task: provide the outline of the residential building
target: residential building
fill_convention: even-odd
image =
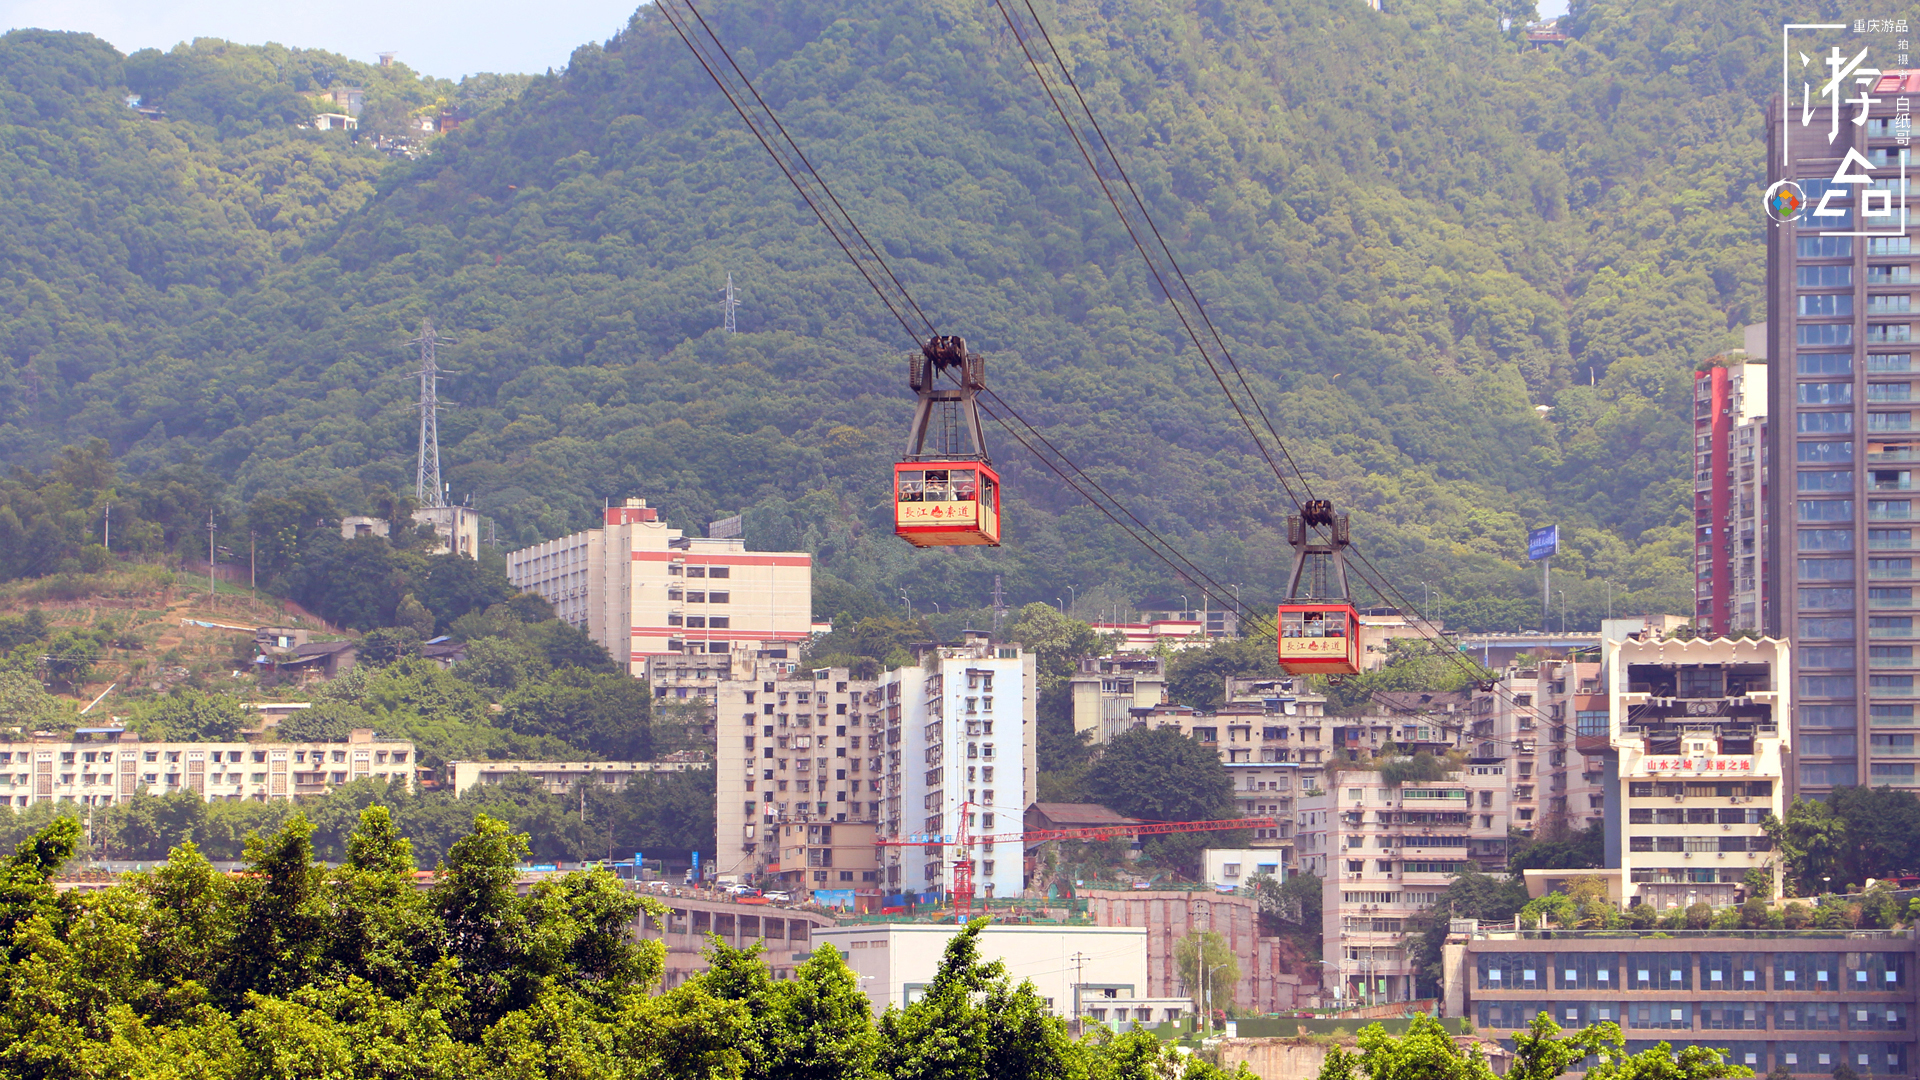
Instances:
[[[961,831],[982,836],[1021,832],[1024,811],[1032,800],[1036,772],[1035,657],[1030,653],[992,643],[985,634],[968,633],[963,644],[922,647],[919,664],[883,673],[875,690],[885,725],[884,784],[879,835],[896,843],[883,849],[887,889],[951,891],[955,850],[942,846]],[[968,852],[976,896],[1016,897],[1024,890],[1024,848],[1019,843],[975,843]],[[898,844],[916,837],[933,839],[924,843]]]
[[[1543,713],[1536,729],[1540,736],[1535,763],[1540,804],[1540,829],[1547,835],[1556,837],[1580,831],[1602,821],[1606,805],[1607,754],[1582,752],[1576,735],[1583,730],[1605,730],[1608,702],[1601,688],[1601,666],[1595,654],[1581,654],[1589,659],[1544,660],[1539,663],[1537,708]]]
[[[1329,777],[1327,790],[1299,801],[1299,867],[1323,881],[1323,948],[1346,999],[1378,1002],[1415,999],[1415,971],[1405,946],[1409,920],[1441,899],[1455,874],[1468,867],[1491,873],[1504,869],[1507,852],[1509,762],[1499,758],[1474,759],[1436,780],[1399,779],[1377,768],[1346,768]]]
[[[1508,1039],[1544,1012],[1564,1028],[1611,1021],[1621,1027],[1629,1054],[1669,1043],[1676,1052],[1692,1046],[1718,1050],[1759,1077],[1778,1067],[1793,1075],[1830,1078],[1844,1062],[1857,1076],[1909,1076],[1915,1060],[1915,939],[1904,931],[1853,931],[1838,939],[1831,931],[1778,931],[1761,937],[1704,935],[1676,938],[1664,933],[1487,930],[1469,920],[1459,920],[1444,949],[1444,1014],[1469,1019],[1481,1033]]]
[[[875,831],[882,818],[886,754],[883,698],[878,680],[852,680],[844,667],[797,674],[783,661],[757,663],[751,678],[720,681],[715,692],[717,873],[744,878],[771,876],[791,887],[817,890],[850,890],[876,897],[883,887]]]
[[[1759,868],[1771,873],[1773,895],[1780,895],[1780,871],[1761,821],[1785,813],[1785,776],[1792,736],[1782,718],[1792,715],[1789,645],[1776,639],[1744,639],[1632,640],[1609,644],[1606,673],[1613,788],[1618,795],[1608,816],[1608,864],[1618,883],[1609,891],[1629,904],[1649,903],[1661,908],[1703,902],[1722,906],[1744,898],[1746,873]]]
[[[1439,639],[1445,626],[1440,620],[1412,617],[1394,606],[1360,609],[1361,666],[1363,670],[1375,670],[1385,665],[1391,657],[1390,642],[1401,639],[1415,645],[1424,640]]]
[[[1541,792],[1543,777],[1539,771],[1543,708],[1538,702],[1541,681],[1539,665],[1526,666],[1509,665],[1490,688],[1476,691],[1472,701],[1468,753],[1478,760],[1506,759],[1512,786],[1508,807],[1513,827],[1531,836],[1540,824],[1542,811],[1553,805]]]
[[[1222,619],[1216,627],[1196,612],[1169,613],[1148,614],[1137,622],[1094,621],[1090,625],[1096,633],[1121,636],[1117,651],[1124,654],[1139,654],[1209,645],[1215,638],[1233,636],[1224,629],[1227,613],[1213,612]]]
[[[457,554],[477,560],[480,541],[480,514],[468,506],[438,506],[419,508],[413,512],[412,519],[418,524],[432,526],[435,538],[434,554]]]
[[[1797,181],[1808,205],[1794,220],[1766,230],[1768,283],[1768,460],[1792,473],[1769,486],[1763,590],[1772,599],[1765,633],[1794,642],[1794,754],[1787,795],[1822,796],[1837,785],[1916,787],[1916,675],[1914,605],[1916,551],[1911,482],[1920,447],[1913,409],[1912,220],[1905,206],[1906,140],[1893,125],[1920,95],[1920,71],[1887,70],[1840,109],[1846,123],[1804,122],[1799,98],[1773,100],[1768,111],[1767,181]],[[1868,185],[1834,182],[1842,168]],[[1806,49],[1824,56],[1827,44],[1807,38]],[[1695,520],[1701,535],[1714,522]]]
[[[1695,624],[1712,636],[1724,636],[1736,630],[1761,630],[1767,622],[1764,569],[1768,467],[1766,444],[1768,367],[1743,352],[1718,358],[1712,367],[1694,374],[1693,506],[1695,522]],[[1757,344],[1764,341],[1765,326],[1748,327],[1748,338]]]
[[[1089,1007],[1113,1008],[1103,1003],[1109,998],[1147,998],[1147,930],[1105,926],[1017,926],[990,924],[977,938],[982,961],[1002,961],[1014,982],[1031,980],[1039,996],[1057,1017],[1081,1017]],[[936,975],[947,946],[962,928],[952,923],[891,923],[823,928],[814,932],[814,941],[833,945],[855,974],[876,1015],[891,1007],[904,1007],[920,999]],[[1168,1002],[1159,1008],[1181,1007],[1181,1002]],[[1163,1022],[1165,1012],[1151,1022]]]
[[[649,656],[726,656],[739,649],[755,654],[754,659],[788,659],[811,634],[811,555],[804,552],[747,551],[743,537],[691,538],[672,528],[642,499],[628,499],[620,506],[605,509],[603,526],[513,552],[507,558],[509,581],[547,598],[561,618],[585,630],[636,677],[645,677]]]
[[[1275,851],[1269,848],[1253,848],[1239,849],[1209,848],[1202,851],[1202,882],[1218,889],[1250,888],[1252,878],[1266,876],[1282,881],[1285,871]]]
[[[412,520],[418,525],[427,525],[433,529],[435,540],[434,554],[458,553],[477,560],[480,542],[480,514],[467,506],[420,507],[412,513]],[[390,537],[390,522],[384,518],[365,516],[349,516],[341,519],[340,534],[343,539],[351,540],[363,536]]]
[[[17,808],[48,802],[105,806],[127,801],[143,794],[162,795],[191,790],[209,801],[267,800],[326,794],[334,788],[361,779],[413,781],[417,757],[411,741],[379,740],[370,729],[356,729],[342,742],[145,742],[122,728],[82,728],[72,741],[43,740],[0,742],[0,786],[0,796]]]
[[[508,783],[518,776],[530,777],[544,786],[549,793],[564,794],[573,791],[576,783],[584,779],[616,791],[623,789],[636,777],[662,773],[710,770],[712,766],[703,752],[693,751],[675,755],[675,759],[659,761],[453,761],[447,768],[456,797],[476,786],[493,786]]]
[[[1161,656],[1122,652],[1110,657],[1091,657],[1080,659],[1076,673],[1069,679],[1075,732],[1088,736],[1095,744],[1103,744],[1114,734],[1133,725],[1137,713],[1162,704],[1166,701],[1165,659]]]

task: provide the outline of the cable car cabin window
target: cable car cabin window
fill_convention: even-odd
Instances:
[[[896,468],[896,532],[918,546],[934,546],[998,544],[998,478],[984,463],[942,468],[901,465]]]
[[[1282,636],[1287,637],[1304,638],[1348,637],[1348,627],[1343,611],[1304,611],[1284,613],[1282,620]]]
[[[1353,674],[1358,670],[1357,613],[1349,604],[1288,606],[1279,611],[1280,635],[1278,646],[1278,660],[1283,669],[1291,673]]]

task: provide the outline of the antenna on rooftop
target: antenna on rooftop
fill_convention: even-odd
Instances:
[[[731,274],[729,271],[723,300],[724,322],[724,331],[729,334],[737,333],[736,310],[740,305],[736,294]]]
[[[420,399],[417,407],[420,414],[419,444],[416,483],[416,504],[422,508],[446,506],[445,487],[442,481],[437,428],[437,414],[441,407],[437,397],[437,383],[440,377],[456,373],[437,367],[436,344],[454,344],[453,340],[436,335],[431,317],[423,319],[421,335],[407,344],[419,346],[421,368],[412,374],[420,378]]]

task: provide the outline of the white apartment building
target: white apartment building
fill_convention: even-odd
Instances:
[[[1415,971],[1406,947],[1408,920],[1440,900],[1454,875],[1468,866],[1491,871],[1505,867],[1508,815],[1508,765],[1497,759],[1471,761],[1439,780],[1394,782],[1374,769],[1346,769],[1328,778],[1328,790],[1300,801],[1298,852],[1301,869],[1323,880],[1323,946],[1345,999],[1378,1002],[1411,1000],[1416,996]]]
[[[1605,661],[1611,750],[1617,759],[1617,785],[1623,789],[1625,817],[1609,817],[1609,862],[1623,879],[1618,886],[1626,904],[1649,903],[1661,908],[1703,902],[1719,905],[1733,903],[1750,868],[1773,868],[1775,894],[1779,895],[1779,873],[1769,840],[1760,824],[1767,814],[1785,814],[1786,760],[1790,747],[1791,686],[1788,643],[1779,639],[1609,640]]]
[[[75,741],[0,742],[0,797],[18,808],[48,801],[107,806],[144,794],[161,795],[192,790],[210,801],[266,800],[325,794],[337,786],[364,779],[414,781],[417,757],[411,741],[376,741],[372,730],[356,728],[345,742],[302,743],[196,742],[141,742],[136,734],[118,729],[82,729]]]
[[[691,538],[670,527],[640,498],[606,509],[602,526],[508,554],[508,580],[549,600],[561,618],[584,629],[635,677],[644,677],[648,656],[726,655],[743,648],[765,658],[782,658],[811,634],[811,555],[804,552],[747,552],[744,538]]]
[[[795,888],[879,893],[881,885],[875,835],[884,796],[883,705],[878,682],[852,680],[844,667],[797,674],[785,661],[760,662],[749,678],[721,681],[715,689],[717,874],[744,879],[768,874]]]
[[[1221,848],[1209,848],[1202,851],[1202,882],[1220,889],[1249,888],[1252,878],[1265,875],[1282,881],[1285,869],[1274,850],[1262,848],[1230,849]]]
[[[884,792],[879,833],[884,839],[923,841],[883,848],[884,881],[890,890],[951,891],[953,861],[959,857],[951,839],[963,828],[972,835],[1021,833],[1025,809],[1033,799],[1036,764],[1035,657],[1014,647],[995,645],[983,634],[968,633],[964,644],[923,649],[920,664],[884,673],[877,688],[884,703]],[[976,897],[1018,897],[1024,887],[1022,843],[974,843],[970,852]]]

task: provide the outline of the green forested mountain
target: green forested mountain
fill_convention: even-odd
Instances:
[[[906,428],[905,340],[653,9],[645,8],[617,36],[515,94],[501,81],[458,87],[320,54],[210,42],[126,58],[88,36],[20,31],[0,45],[0,440],[0,455],[37,469],[83,435],[103,435],[133,473],[193,461],[229,480],[226,498],[319,487],[347,511],[412,480],[413,424],[404,343],[426,315],[453,338],[442,432],[449,480],[518,544],[590,524],[602,498],[644,494],[684,528],[744,510],[754,547],[812,547],[827,574],[885,593],[974,606],[1001,573],[1015,602],[1106,584],[1136,604],[1196,596],[1003,438],[1009,544],[998,551],[914,552],[891,538],[884,469]],[[1774,11],[1769,5],[1581,0],[1567,48],[1529,49],[1477,0],[1406,0],[1377,13],[1358,0],[1248,0],[1232,5],[1112,1],[1039,6],[1162,226],[1315,487],[1353,511],[1360,543],[1408,592],[1429,581],[1456,622],[1512,626],[1538,609],[1536,577],[1523,561],[1527,526],[1563,523],[1562,581],[1576,622],[1598,615],[1612,580],[1620,609],[1687,609],[1689,373],[1764,316],[1758,196]],[[1114,492],[1250,601],[1273,599],[1284,562],[1283,496],[1178,328],[990,5],[708,1],[705,14],[934,319],[987,354],[994,386]],[[290,125],[324,79],[364,83],[385,113],[469,94],[474,118],[414,159],[379,153],[369,138]],[[719,333],[719,289],[729,271],[742,291],[741,334]],[[124,106],[129,91],[168,113],[155,122]]]

